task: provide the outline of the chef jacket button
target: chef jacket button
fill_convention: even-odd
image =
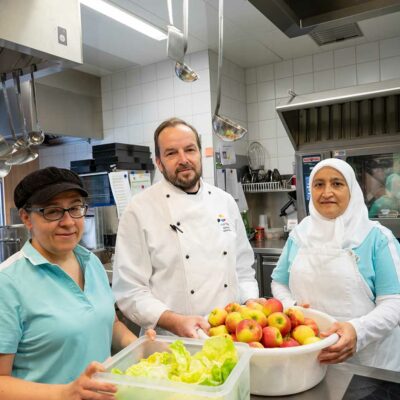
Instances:
[[[211,195],[211,191],[208,191],[208,194]]]
[[[193,294],[196,292],[193,290],[191,290],[190,293]]]
[[[224,287],[225,288],[229,287],[228,286],[225,282]]]
[[[180,226],[180,222],[177,222],[176,225],[179,226]]]
[[[169,198],[171,196],[168,194],[166,194],[166,197]]]
[[[227,251],[223,251],[223,255],[227,255]]]
[[[187,258],[185,259],[189,259],[189,255],[184,256]]]

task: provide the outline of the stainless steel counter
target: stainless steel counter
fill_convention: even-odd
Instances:
[[[269,254],[281,254],[283,248],[286,242],[286,239],[265,239],[261,241],[256,241],[254,240],[250,241],[251,246],[252,246],[255,253],[256,254],[266,253]]]
[[[286,399],[297,400],[342,400],[347,390],[352,379],[355,375],[377,379],[384,381],[392,382],[400,384],[400,377],[400,373],[391,371],[373,368],[354,365],[347,363],[343,363],[329,366],[325,378],[316,386],[304,392],[288,396],[271,397],[250,395],[252,400],[259,400],[263,399],[270,400],[282,400]],[[384,396],[368,397],[368,399],[391,400],[400,398],[400,385],[397,394]],[[365,394],[349,397],[345,399],[363,399],[367,398]]]

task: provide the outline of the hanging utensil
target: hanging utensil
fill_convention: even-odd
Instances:
[[[167,0],[169,20],[168,30],[167,51],[168,57],[176,61],[175,70],[176,75],[183,81],[188,82],[192,82],[198,79],[198,75],[186,64],[184,62],[184,57],[187,51],[188,35],[188,0],[183,0],[183,33],[173,25],[172,0]]]
[[[19,165],[27,163],[34,160],[38,157],[38,153],[34,152],[29,146],[27,147],[21,147],[17,149],[15,149],[11,155],[5,162],[6,165],[10,166],[15,165]]]
[[[15,90],[17,100],[18,112],[23,136],[17,139],[14,145],[14,148],[23,148],[29,146],[29,139],[27,129],[27,125],[23,107],[21,92],[20,80],[21,70],[13,71],[14,88]]]
[[[11,169],[11,166],[6,164],[5,161],[6,160],[0,160],[0,178],[3,178],[8,175]]]
[[[37,106],[36,93],[34,73],[37,71],[37,67],[34,63],[31,67],[31,79],[30,83],[32,100],[33,100],[33,112],[34,116],[35,128],[28,133],[29,139],[29,143],[32,145],[38,145],[42,144],[45,138],[44,133],[39,124],[37,110]]]
[[[218,66],[217,89],[217,101],[212,123],[214,132],[218,137],[225,141],[235,141],[240,139],[247,133],[247,129],[244,128],[230,119],[226,117],[219,114],[220,105],[221,97],[221,81],[223,58],[223,8],[224,2],[223,0],[219,0],[219,36],[218,59]]]
[[[12,135],[15,141],[17,139],[12,118],[11,110],[9,101],[8,96],[6,84],[6,74],[2,74],[1,76],[2,88],[3,95],[9,124]],[[11,153],[13,149],[12,148],[7,142],[3,136],[1,134],[0,145],[0,156],[6,156]]]

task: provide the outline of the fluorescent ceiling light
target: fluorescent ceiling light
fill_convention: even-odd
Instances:
[[[101,0],[80,0],[80,3],[88,7],[133,29],[156,40],[163,40],[167,39],[167,35],[159,29],[123,10],[105,1]]]

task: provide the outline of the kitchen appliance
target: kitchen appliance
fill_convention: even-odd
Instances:
[[[308,203],[310,199],[309,180],[312,169],[321,160],[332,157],[343,159],[353,167],[358,181],[363,191],[365,202],[370,212],[376,200],[383,195],[388,196],[386,180],[390,175],[400,173],[400,79],[367,85],[300,96],[295,97],[290,103],[278,106],[276,109],[295,150],[297,184],[296,185],[298,218],[300,222],[308,213]],[[386,213],[370,214],[370,218],[377,220],[392,231],[396,237],[400,239],[400,201],[398,209],[390,210]]]
[[[9,257],[21,249],[24,244],[29,238],[29,232],[24,224],[16,224],[14,225],[10,225],[0,226],[0,262],[4,261]]]

